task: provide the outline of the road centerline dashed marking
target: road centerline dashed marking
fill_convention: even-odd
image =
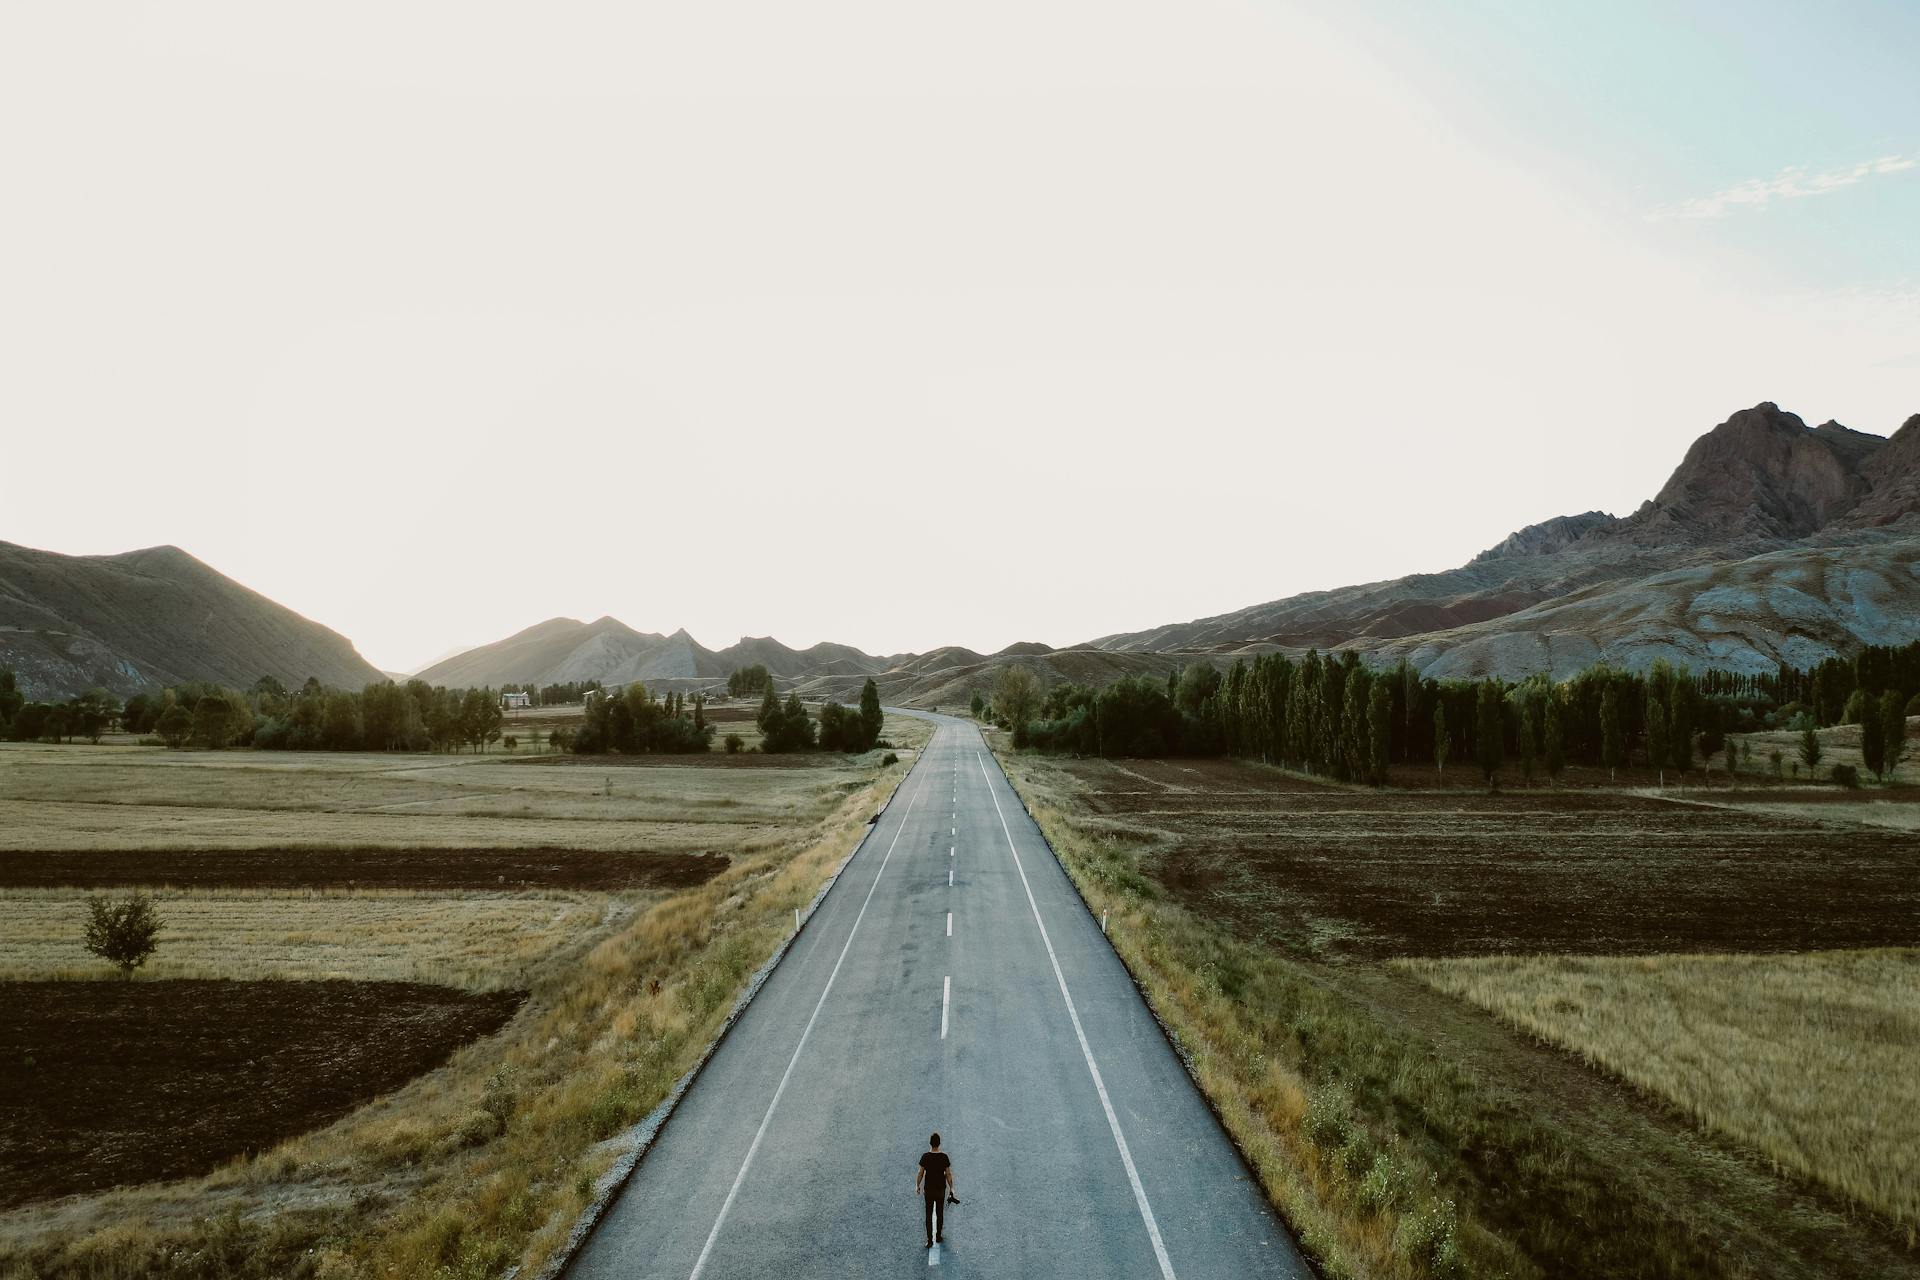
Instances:
[[[1114,1139],[1155,1254],[1163,1280],[1177,1280],[1151,1207],[1082,1025],[1020,858],[1004,813],[985,767],[984,753],[976,750],[976,759],[1002,825],[1005,836],[1077,1039]]]
[[[950,975],[943,977],[943,993],[940,1038],[944,1040],[948,1037],[951,982]]]
[[[946,936],[951,937],[953,933],[953,914],[950,910],[946,915]]]
[[[849,951],[860,924],[925,785],[924,781],[915,791],[850,929],[847,938],[782,1076],[713,1226],[689,1276],[689,1280],[698,1280],[703,1271],[784,1092]]]

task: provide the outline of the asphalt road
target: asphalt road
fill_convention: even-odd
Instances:
[[[970,721],[935,716],[937,731],[875,829],[679,1106],[568,1272],[579,1280],[621,1277],[762,1278],[903,1276],[1092,1277],[1156,1280],[1312,1275],[1203,1101]],[[950,1206],[945,1245],[927,1251],[913,1175],[933,1129],[952,1158],[960,1206]]]

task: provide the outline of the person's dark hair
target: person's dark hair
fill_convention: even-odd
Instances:
[[[940,1146],[941,1140],[939,1134],[936,1132],[930,1136],[930,1147],[937,1150]]]

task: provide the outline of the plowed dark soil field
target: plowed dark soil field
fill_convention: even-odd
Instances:
[[[1157,876],[1173,895],[1270,943],[1319,956],[1476,955],[1504,952],[1635,954],[1682,951],[1790,951],[1920,943],[1920,839],[1901,832],[1837,828],[1763,814],[1621,794],[1536,790],[1499,793],[1365,791],[1322,786],[1239,761],[1080,761],[1067,766],[1089,785],[1088,808],[1154,834]]]
[[[76,1192],[206,1172],[226,1160],[331,1122],[363,1102],[442,1064],[459,1046],[500,1029],[519,1007],[523,992],[471,994],[437,986],[392,982],[194,981],[120,981],[0,983],[0,1207]]]
[[[620,890],[686,887],[704,882],[728,868],[727,856],[545,849],[341,849],[307,850],[241,850],[0,852],[0,888],[102,888],[120,886],[195,888],[338,888],[450,890],[555,889]]]

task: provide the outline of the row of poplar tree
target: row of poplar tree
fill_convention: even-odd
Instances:
[[[267,675],[245,691],[207,682],[192,682],[131,696],[124,703],[97,688],[61,704],[23,701],[11,672],[0,672],[0,732],[17,740],[97,740],[113,727],[176,747],[324,750],[429,750],[482,749],[501,738],[503,715],[498,694],[490,689],[446,689],[419,681],[371,683],[358,692],[325,688],[312,677],[296,692]]]
[[[1870,648],[1850,659],[1758,676],[1710,670],[1697,675],[1659,660],[1644,674],[1599,665],[1558,683],[1541,674],[1522,680],[1433,680],[1407,665],[1373,671],[1351,651],[1335,656],[1310,652],[1300,659],[1276,653],[1236,661],[1226,671],[1195,665],[1161,680],[1137,676],[1097,689],[1065,683],[1044,691],[1025,669],[1003,669],[990,702],[976,693],[973,707],[1013,729],[1016,746],[1086,755],[1123,756],[1228,754],[1275,762],[1344,780],[1383,783],[1390,764],[1469,762],[1490,780],[1511,760],[1529,780],[1538,771],[1556,777],[1569,762],[1615,768],[1632,764],[1684,773],[1727,749],[1728,735],[1770,728],[1799,728],[1801,761],[1813,769],[1821,758],[1815,727],[1838,722],[1860,724],[1865,765],[1884,777],[1905,753],[1906,716],[1920,712],[1919,643],[1898,648]]]

